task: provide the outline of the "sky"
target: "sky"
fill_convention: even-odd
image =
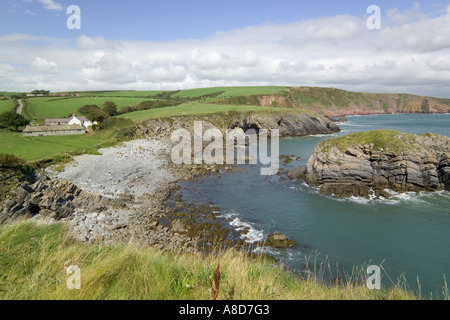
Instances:
[[[407,93],[450,98],[450,1],[320,0],[313,1],[291,0],[229,0],[225,1],[201,0],[126,0],[0,0],[0,91],[15,91],[26,92],[34,90],[67,91],[98,90],[173,90],[204,87],[262,85],[333,87],[353,91]],[[68,28],[67,22],[75,21],[67,8],[74,5],[80,9],[79,29]],[[376,5],[380,10],[380,17],[368,7]],[[369,28],[368,23],[379,22],[379,28]]]

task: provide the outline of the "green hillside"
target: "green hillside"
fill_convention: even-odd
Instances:
[[[22,98],[24,107],[23,114],[35,122],[42,123],[45,118],[67,117],[74,113],[78,115],[78,109],[85,105],[96,105],[101,107],[105,101],[113,101],[121,112],[116,118],[122,120],[103,130],[93,132],[85,136],[74,136],[25,138],[19,133],[12,133],[4,130],[0,132],[0,137],[3,142],[0,146],[0,153],[9,153],[28,160],[46,159],[62,153],[75,154],[93,150],[100,146],[111,145],[129,135],[129,131],[135,124],[151,119],[190,115],[202,115],[220,112],[277,111],[289,112],[294,110],[318,113],[328,116],[341,116],[357,114],[437,112],[450,112],[450,99],[435,98],[404,94],[352,92],[331,88],[303,87],[262,86],[258,87],[227,87],[205,88],[171,91],[130,91],[102,91],[72,92],[67,96],[56,96]],[[15,105],[14,98],[7,100],[0,100],[0,112],[8,111]],[[25,93],[14,93],[23,97]],[[12,94],[3,93],[5,97]],[[131,107],[121,110],[122,107]]]
[[[328,116],[343,116],[357,114],[401,113],[446,113],[450,112],[450,99],[427,97],[408,94],[378,93],[352,92],[334,88],[310,87],[289,87],[288,89],[275,93],[253,94],[230,97],[225,99],[219,99],[213,103],[228,104],[234,104],[287,107],[293,107],[313,111]]]

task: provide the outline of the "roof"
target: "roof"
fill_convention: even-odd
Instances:
[[[59,125],[55,126],[51,125],[36,126],[28,125],[23,131],[24,133],[33,132],[38,132],[59,131],[76,131],[81,130],[85,131],[85,128],[82,127],[78,125]]]
[[[45,122],[48,123],[67,123],[69,122],[75,117],[81,121],[81,122],[90,121],[85,117],[78,117],[74,115],[72,117],[68,118],[49,118],[45,119]]]
[[[83,122],[88,121],[90,121],[85,117],[72,116],[69,120],[73,119],[75,117],[81,121]]]
[[[45,119],[45,122],[48,123],[61,123],[59,122],[67,123],[72,119],[70,118],[48,118],[50,119]]]

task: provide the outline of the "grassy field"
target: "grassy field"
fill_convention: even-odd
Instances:
[[[234,250],[204,256],[166,252],[151,248],[137,248],[130,246],[109,246],[83,245],[69,237],[63,224],[40,226],[30,223],[23,223],[10,226],[0,225],[0,299],[17,300],[68,300],[72,299],[87,300],[211,300],[210,282],[219,263],[220,267],[219,300],[333,300],[341,299],[350,300],[398,300],[417,299],[414,295],[398,287],[368,290],[358,272],[339,285],[324,285],[313,275],[304,280],[283,270],[281,266],[262,258],[251,259],[247,256]],[[66,274],[66,268],[75,265],[80,268],[80,290],[69,290],[67,286],[70,274]]]
[[[95,153],[98,147],[105,143],[103,137],[94,135],[80,136],[76,135],[66,136],[34,137],[23,137],[21,133],[5,131],[0,131],[0,153],[7,154],[12,154],[25,160],[30,161],[53,158],[54,156],[66,153],[75,154],[86,153]]]
[[[275,111],[280,112],[288,109],[305,112],[309,110],[316,112],[326,113],[330,111],[335,112],[358,105],[365,110],[386,111],[391,106],[396,104],[410,106],[404,110],[413,110],[414,100],[418,97],[409,95],[388,95],[384,94],[352,92],[331,88],[297,87],[261,86],[259,87],[224,87],[204,88],[175,91],[99,91],[81,92],[79,97],[40,97],[24,99],[25,109],[23,114],[38,123],[42,123],[44,118],[67,117],[74,113],[82,106],[90,104],[102,106],[104,102],[110,100],[116,103],[118,108],[136,105],[143,101],[158,97],[165,101],[170,97],[172,103],[182,103],[174,106],[131,112],[118,116],[119,119],[130,119],[134,124],[150,119],[177,116],[202,115],[220,112],[237,111],[247,112],[251,111],[266,112]],[[26,159],[46,158],[60,152],[78,152],[84,148],[90,149],[99,144],[104,134],[96,132],[92,137],[52,137],[40,140],[24,139],[13,134],[0,133],[4,143],[0,147],[0,152],[8,152]],[[281,95],[285,100],[270,107],[261,107],[257,95]],[[0,101],[0,111],[10,109],[13,105],[13,101]],[[53,149],[45,146],[55,144]],[[439,102],[446,102],[450,100],[440,99]],[[113,141],[108,136],[107,141]]]
[[[175,97],[181,97],[179,98],[187,97],[192,98],[219,92],[223,92],[216,98],[221,99],[232,97],[244,95],[245,96],[252,95],[271,94],[278,93],[282,91],[286,91],[288,89],[285,87],[269,86],[262,86],[258,87],[219,87],[207,88],[193,89],[183,90],[173,95]]]
[[[145,98],[152,97],[157,94],[163,92],[161,91],[140,91],[126,90],[124,91],[94,91],[80,92],[78,93],[80,97],[90,97],[94,96],[99,97],[129,97],[133,98],[134,97]]]
[[[4,92],[0,91],[0,95],[2,95],[8,97],[15,95],[20,95],[23,93],[17,92]]]
[[[193,101],[176,106],[133,112],[118,116],[118,118],[131,119],[130,125],[150,119],[177,116],[210,114],[219,112],[238,111],[261,111],[282,110],[258,106],[209,104],[208,102],[234,96],[264,94],[270,94],[284,91],[288,88],[280,87],[225,87],[221,88],[207,88],[187,90],[183,90],[173,95],[176,97],[193,99]],[[26,160],[35,160],[46,159],[63,154],[78,154],[84,151],[94,152],[95,148],[113,143],[117,140],[113,138],[114,133],[107,133],[99,131],[86,136],[36,137],[22,137],[21,133],[0,132],[1,143],[0,148],[0,153],[12,154]],[[25,106],[23,114],[38,123],[42,123],[45,118],[67,117],[74,113],[82,106],[90,104],[102,106],[104,102],[110,100],[116,103],[119,109],[125,106],[131,106],[150,99],[149,96],[154,96],[162,91],[94,91],[80,93],[80,97],[36,97],[23,100]],[[13,100],[0,102],[0,111],[10,109],[13,105]],[[218,92],[223,92],[218,96],[195,101],[195,97],[199,97]]]
[[[41,97],[39,98],[34,98],[28,99],[29,104],[28,108],[32,109],[31,113],[35,114],[37,119],[65,117],[77,112],[79,108],[85,105],[97,105],[102,107],[103,103],[110,100],[116,103],[119,109],[122,107],[137,104],[145,100],[146,99],[140,98],[114,97],[115,98],[107,97],[91,97],[69,98]]]
[[[14,107],[14,100],[0,100],[0,113],[6,112],[7,111],[11,111]]]
[[[188,103],[177,106],[153,109],[128,113],[117,116],[119,118],[124,118],[131,119],[133,122],[138,123],[150,119],[177,116],[210,114],[219,112],[236,111],[261,111],[280,110],[280,109],[252,106],[224,105],[191,102],[193,103]]]

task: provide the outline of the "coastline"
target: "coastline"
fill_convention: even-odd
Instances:
[[[59,181],[67,181],[81,190],[93,199],[74,209],[72,215],[62,220],[67,222],[72,233],[78,240],[89,243],[130,243],[140,246],[154,246],[166,250],[180,250],[195,251],[199,246],[212,245],[210,238],[199,241],[192,231],[198,229],[197,224],[205,223],[219,231],[222,236],[226,235],[226,228],[213,215],[215,205],[184,203],[177,194],[179,181],[199,179],[212,175],[220,174],[222,170],[234,170],[233,166],[203,165],[173,165],[170,160],[170,152],[172,145],[167,135],[171,126],[158,124],[165,129],[158,132],[147,132],[145,128],[152,128],[153,120],[148,124],[136,126],[141,132],[137,132],[136,139],[123,142],[115,147],[100,149],[101,155],[85,155],[76,156],[73,162],[68,163],[63,170],[56,171],[54,166],[46,170],[46,174],[52,177],[54,185]],[[56,221],[46,216],[38,214],[31,219],[42,222]],[[186,221],[191,218],[195,221],[194,225]],[[181,127],[186,121],[181,121],[176,124]],[[230,226],[228,232],[238,232]],[[223,237],[213,241],[225,242]],[[309,131],[308,135],[317,134]],[[229,240],[227,245],[233,245]],[[244,240],[238,244],[245,244]],[[249,232],[244,229],[242,233]],[[240,237],[235,235],[235,239]]]
[[[281,137],[335,132],[340,130],[338,126],[323,116],[300,112],[260,113],[250,112],[240,113],[234,112],[193,117],[179,116],[149,120],[135,125],[133,137],[112,147],[99,149],[97,155],[85,154],[74,157],[72,162],[50,166],[42,172],[35,172],[21,179],[10,191],[0,210],[0,222],[13,222],[24,219],[42,223],[66,222],[72,235],[80,241],[88,243],[128,243],[140,246],[153,246],[165,250],[193,251],[197,249],[219,245],[232,246],[247,245],[239,234],[249,231],[244,229],[239,232],[217,217],[214,204],[185,203],[176,192],[179,181],[197,179],[235,169],[234,165],[199,164],[185,165],[175,165],[170,160],[170,154],[174,144],[170,139],[171,133],[178,128],[191,129],[194,121],[204,121],[207,127],[216,127],[223,132],[233,128],[278,129]]]
[[[118,146],[99,150],[102,155],[83,155],[75,157],[73,162],[67,164],[63,170],[56,172],[51,166],[47,171],[57,180],[66,180],[80,187],[85,191],[108,201],[119,202],[119,205],[100,205],[76,208],[71,218],[67,220],[70,232],[80,241],[90,243],[125,243],[141,246],[153,246],[159,249],[181,251],[196,251],[199,244],[197,239],[188,235],[179,224],[171,220],[176,214],[180,215],[180,211],[170,205],[178,188],[177,182],[184,180],[194,180],[210,174],[218,174],[219,170],[216,165],[196,166],[174,166],[169,162],[170,141],[152,138],[127,141]]]

